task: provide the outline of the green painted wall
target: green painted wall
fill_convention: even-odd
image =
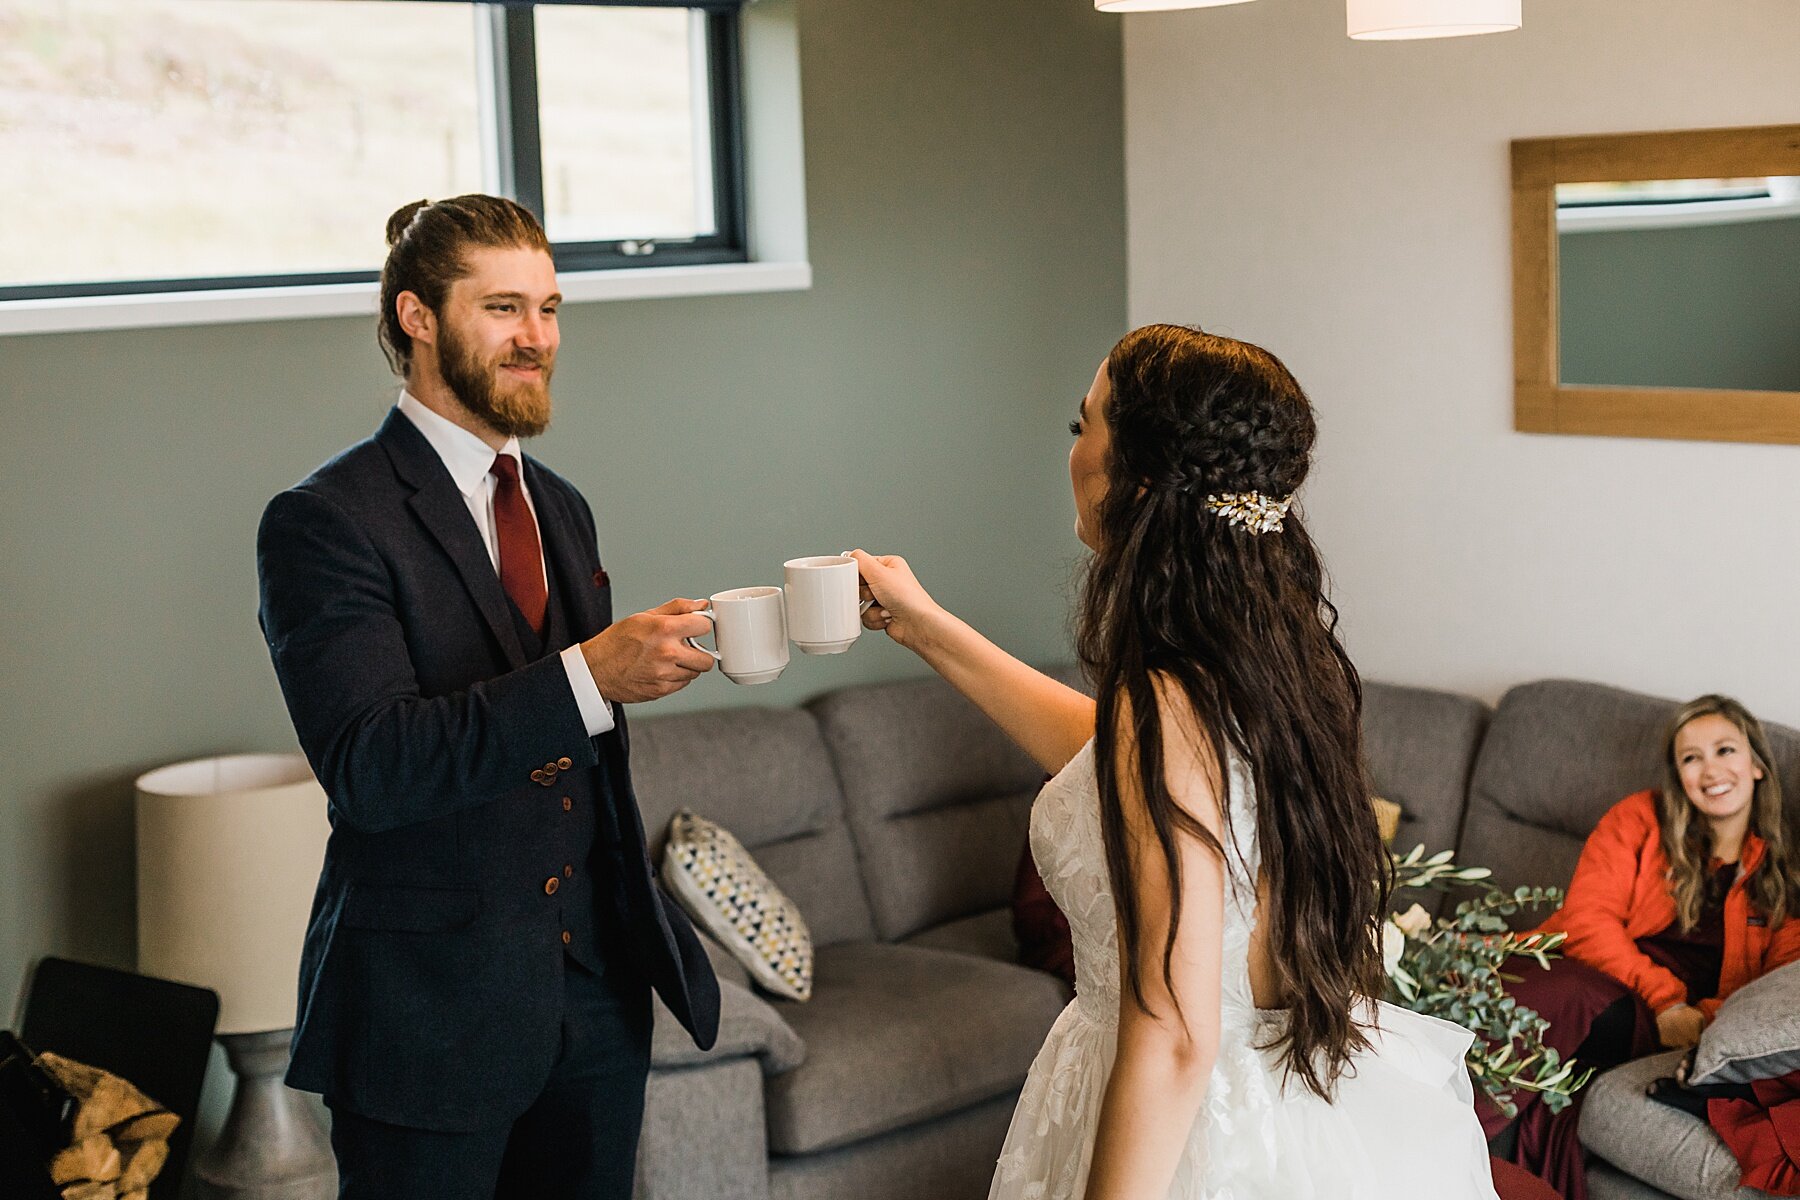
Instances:
[[[1561,377],[1565,383],[1800,391],[1800,217],[1715,225],[1565,234],[1559,238]]]
[[[778,583],[783,558],[859,546],[907,554],[938,596],[1026,657],[1064,657],[1073,541],[1064,422],[1126,317],[1119,25],[1085,4],[1016,0],[802,0],[799,8],[813,289],[798,293],[568,306],[553,427],[532,449],[582,487],[597,513],[603,554],[625,612],[743,584]],[[255,621],[254,530],[265,499],[377,425],[394,393],[367,320],[335,320],[0,339],[0,441],[4,718],[0,723],[0,999],[8,1010],[31,960],[48,952],[129,966],[135,954],[131,780],[147,767],[209,753],[292,748],[292,735]],[[798,657],[779,683],[744,690],[715,675],[639,714],[748,703],[788,704],[848,683],[919,674],[917,660],[875,637],[840,658]]]

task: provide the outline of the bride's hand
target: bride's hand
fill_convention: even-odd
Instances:
[[[916,650],[919,638],[927,626],[944,611],[924,589],[904,559],[896,555],[872,555],[860,550],[849,552],[858,564],[861,575],[860,598],[873,602],[862,615],[863,627],[886,632],[897,644]]]

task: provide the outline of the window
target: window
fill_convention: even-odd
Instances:
[[[386,215],[410,200],[483,190],[513,195],[544,217],[561,270],[745,260],[736,15],[728,10],[678,7],[519,6],[406,0],[8,0],[0,9],[0,158],[9,164],[0,227],[0,300],[375,280],[383,254]]]
[[[1558,233],[1570,233],[1688,227],[1788,218],[1800,215],[1800,176],[1769,176],[1765,177],[1712,178],[1560,183],[1555,186],[1556,221]]]

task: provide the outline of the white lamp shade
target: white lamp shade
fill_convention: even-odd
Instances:
[[[1095,0],[1095,9],[1105,12],[1131,12],[1164,11],[1221,6],[1247,2],[1247,0]]]
[[[137,780],[138,962],[142,973],[212,988],[220,994],[219,1034],[266,1032],[293,1027],[301,949],[329,832],[326,796],[299,755],[240,755],[175,764],[148,773]]]
[[[1520,27],[1522,19],[1521,0],[1346,0],[1348,34],[1352,38],[1364,40],[1392,40],[1449,37],[1509,31]]]

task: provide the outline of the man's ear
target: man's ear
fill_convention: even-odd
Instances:
[[[430,345],[435,345],[436,315],[416,293],[409,290],[400,292],[396,298],[396,311],[401,328],[413,341]]]

